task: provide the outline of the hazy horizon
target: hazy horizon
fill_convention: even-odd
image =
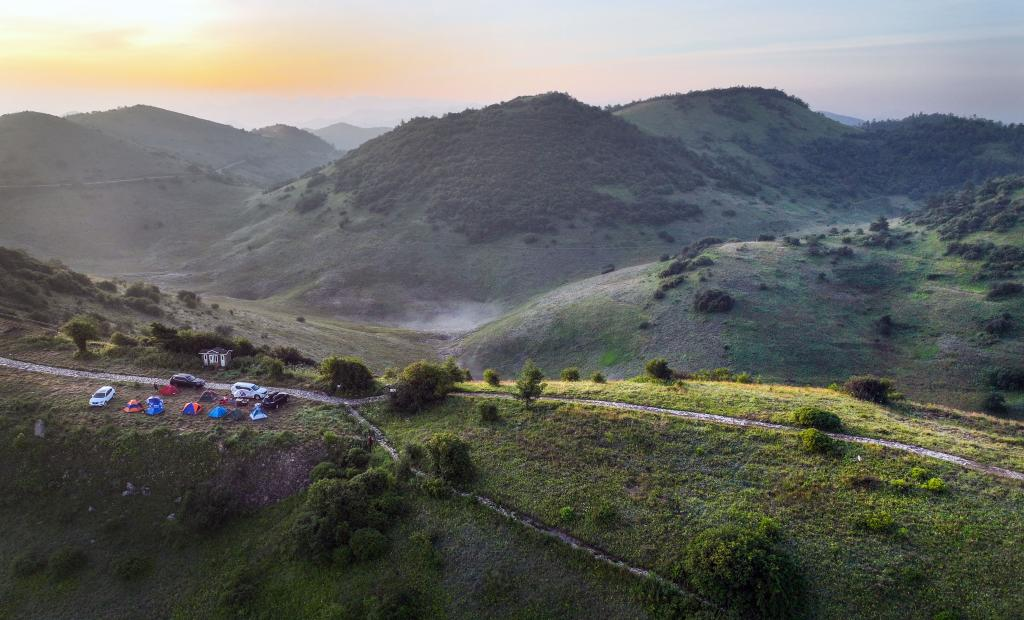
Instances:
[[[0,77],[5,85],[0,114],[29,109],[58,115],[145,103],[247,128],[280,122],[309,127],[341,120],[360,125],[390,125],[412,116],[438,114],[540,92],[559,90],[597,106],[665,94],[744,84],[780,88],[807,101],[812,108],[866,119],[899,118],[918,112],[952,113],[1010,122],[1024,122],[1024,6],[1006,1],[885,3],[874,0],[842,8],[792,0],[766,7],[747,1],[710,5],[645,1],[626,8],[616,4],[571,2],[554,8],[533,3],[485,7],[462,1],[441,4],[299,1],[282,8],[270,2],[170,0],[156,8],[118,0],[97,0],[85,12],[72,0],[44,0],[0,7]]]

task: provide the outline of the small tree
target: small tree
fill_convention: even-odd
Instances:
[[[543,381],[543,371],[535,365],[531,359],[527,359],[515,384],[515,389],[513,393],[516,398],[522,401],[528,406],[537,398],[542,394],[547,385]]]
[[[660,380],[668,380],[672,378],[672,371],[668,364],[666,359],[662,358],[656,358],[647,362],[645,366],[645,372],[649,377]]]
[[[999,414],[1006,413],[1008,409],[1005,397],[1001,394],[997,392],[993,392],[986,396],[982,403],[982,408],[986,411]]]
[[[601,384],[606,383],[606,377],[600,372],[595,371],[591,376],[590,380],[594,383]]]
[[[91,318],[83,316],[76,316],[68,321],[62,326],[61,331],[74,342],[80,354],[86,354],[88,341],[97,338],[99,333],[98,326]]]
[[[561,370],[561,380],[568,382],[575,382],[580,380],[580,370],[576,367],[569,367]]]
[[[451,364],[440,364],[424,361],[420,361],[409,365],[402,371],[391,395],[391,402],[394,407],[402,411],[414,412],[433,402],[444,399],[453,388],[456,381],[460,380],[461,370]]]
[[[500,385],[500,376],[496,370],[488,368],[484,370],[483,377],[484,381],[489,385],[496,387]]]
[[[344,393],[364,393],[370,391],[374,386],[374,381],[372,373],[362,361],[353,357],[346,357],[330,356],[322,361],[319,367],[320,380],[330,392],[340,391]]]
[[[431,472],[449,483],[457,483],[469,481],[475,476],[475,469],[471,461],[469,445],[453,433],[443,432],[434,434],[426,443],[426,447],[431,456]]]

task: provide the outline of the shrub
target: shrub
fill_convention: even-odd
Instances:
[[[543,381],[543,371],[534,364],[532,360],[527,359],[515,384],[515,388],[513,393],[516,398],[522,401],[528,406],[537,398],[542,394],[547,385]]]
[[[475,470],[470,457],[470,450],[468,444],[451,432],[436,433],[428,440],[426,447],[431,457],[431,470],[434,475],[447,482],[454,483],[466,482],[473,479],[475,475]]]
[[[991,386],[998,389],[1014,391],[1024,390],[1024,369],[1000,368],[992,371],[989,375],[989,382]]]
[[[112,293],[116,293],[118,289],[116,283],[112,281],[108,280],[103,280],[105,281],[100,281],[95,284],[97,288],[104,291]]]
[[[858,528],[869,531],[878,532],[885,532],[892,531],[895,526],[895,521],[891,514],[885,511],[877,511],[859,516],[854,523]]]
[[[919,486],[921,488],[936,493],[941,493],[946,490],[946,486],[943,480],[937,477],[932,477]]]
[[[477,403],[477,409],[479,416],[481,422],[488,423],[498,422],[501,419],[499,413],[498,408],[494,403],[484,402]]]
[[[450,393],[458,379],[456,375],[462,372],[456,367],[424,361],[420,361],[409,365],[402,371],[390,397],[392,406],[401,411],[410,412],[417,412],[427,405],[443,399]]]
[[[127,286],[123,294],[127,298],[141,298],[150,300],[151,302],[158,303],[161,301],[161,294],[160,290],[157,286],[140,282],[136,282]]]
[[[318,191],[316,192],[305,193],[294,203],[294,210],[299,213],[306,213],[317,209],[323,206],[327,201],[327,194]]]
[[[671,379],[673,375],[673,371],[669,366],[666,359],[662,358],[657,358],[648,361],[645,365],[645,371],[646,375],[652,378],[664,381]]]
[[[775,241],[776,236],[771,234],[761,234],[757,236],[757,241],[762,242],[766,242]]]
[[[697,293],[694,302],[694,309],[699,312],[706,313],[715,313],[728,312],[733,308],[735,303],[733,298],[728,294],[723,291],[711,289]]]
[[[361,562],[381,557],[387,550],[388,546],[388,540],[381,532],[373,528],[362,528],[352,532],[349,543],[353,558]]]
[[[744,617],[781,618],[799,615],[803,604],[803,584],[797,566],[781,547],[779,527],[771,520],[764,518],[756,528],[728,525],[703,531],[686,547],[683,562],[687,577],[700,594],[717,604],[735,609]]]
[[[1002,316],[994,318],[984,324],[984,330],[989,334],[996,336],[1004,336],[1009,334],[1013,331],[1014,323],[1011,314],[1003,314]]]
[[[50,577],[55,580],[62,580],[72,576],[83,569],[88,564],[88,557],[84,551],[80,549],[72,547],[64,547],[54,552],[51,556],[47,564],[47,570]]]
[[[98,338],[99,330],[97,324],[92,318],[80,315],[72,318],[61,327],[61,332],[73,341],[78,349],[79,353],[85,353],[87,350],[88,341]]]
[[[604,375],[600,372],[595,372],[591,375],[590,379],[593,383],[602,384],[606,383],[606,379]]]
[[[128,336],[119,331],[114,331],[110,337],[110,343],[116,346],[127,347],[136,346],[138,343],[136,339]]]
[[[568,382],[575,382],[580,380],[580,370],[576,367],[569,367],[561,370],[561,380]]]
[[[793,423],[799,426],[810,427],[825,431],[839,431],[843,427],[840,418],[835,414],[819,408],[807,406],[798,408],[791,413],[792,417]]]
[[[358,394],[371,391],[374,386],[373,375],[365,364],[359,359],[352,357],[346,357],[330,356],[322,361],[319,367],[319,375],[321,383],[331,392],[339,391],[343,393]]]
[[[845,392],[858,399],[883,404],[889,402],[893,385],[891,380],[868,375],[851,377],[844,383],[843,388]]]
[[[1013,282],[1004,282],[992,285],[986,295],[987,299],[992,300],[999,300],[1018,295],[1024,290],[1024,285]]]
[[[834,441],[829,436],[815,428],[808,428],[799,433],[800,443],[802,448],[805,452],[822,454],[830,452],[834,447]]]
[[[484,382],[490,385],[495,387],[500,385],[500,377],[497,371],[489,368],[484,370],[483,377]]]
[[[241,508],[236,499],[229,490],[212,482],[205,482],[199,484],[185,494],[182,511],[182,522],[200,532],[214,531],[222,526],[239,512]]]
[[[199,295],[193,291],[183,290],[179,290],[176,295],[178,300],[188,307],[194,309],[200,304],[201,300]]]
[[[284,377],[285,373],[285,367],[283,362],[279,359],[263,355],[257,357],[258,362],[256,372],[260,375],[269,379],[278,380]]]
[[[326,479],[334,479],[342,477],[342,473],[339,467],[333,462],[326,461],[317,464],[310,472],[309,477],[311,483],[315,483],[319,480]]]
[[[153,565],[152,559],[143,556],[133,555],[127,557],[123,557],[116,560],[113,565],[113,571],[116,577],[123,581],[133,581],[145,577],[152,571]]]
[[[405,445],[403,450],[404,454],[408,456],[411,462],[415,465],[421,465],[427,453],[423,445],[413,442]]]
[[[573,507],[569,506],[565,506],[559,510],[559,518],[561,522],[566,523],[573,523],[576,519],[576,513]]]
[[[1005,414],[1008,410],[1008,406],[1005,397],[1001,394],[997,392],[993,392],[986,396],[983,400],[981,405],[983,410],[991,413],[1000,414]]]

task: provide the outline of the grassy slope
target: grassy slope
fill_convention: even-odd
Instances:
[[[341,411],[323,407],[305,409],[295,404],[271,417],[271,425],[219,424],[205,418],[129,416],[116,411],[86,411],[81,396],[92,387],[73,380],[0,372],[0,428],[6,445],[0,456],[5,488],[0,504],[6,534],[0,540],[0,617],[239,617],[364,617],[376,598],[398,589],[417,591],[427,617],[645,617],[631,593],[635,581],[533,535],[473,504],[434,499],[412,492],[407,513],[388,532],[390,551],[382,559],[360,564],[319,566],[293,559],[287,552],[287,531],[298,497],[272,503],[290,491],[276,483],[302,480],[322,449],[319,436],[327,428],[344,436],[362,436]],[[271,493],[271,503],[213,533],[192,532],[166,516],[181,511],[180,497],[191,485],[238,468],[260,474],[243,479],[266,483],[244,492],[263,505],[262,493]],[[89,561],[84,569],[67,580],[56,580],[44,573],[20,578],[11,572],[14,558],[28,552],[45,557],[65,547],[84,549]],[[241,610],[224,604],[224,596],[236,578],[253,587]],[[129,558],[138,563],[129,580],[118,576],[118,566]],[[46,420],[46,439],[32,438],[32,424],[37,417]],[[121,496],[128,480],[149,495]],[[235,483],[244,491],[250,482]]]
[[[456,399],[409,418],[398,417],[379,406],[368,413],[401,444],[424,441],[432,432],[451,430],[470,442],[479,476],[473,487],[619,554],[685,582],[678,563],[688,541],[701,530],[718,524],[742,522],[750,512],[770,514],[783,524],[787,547],[808,578],[810,617],[841,618],[927,617],[947,609],[970,617],[1011,616],[1022,601],[1013,576],[1021,570],[1018,548],[1024,541],[1024,524],[1019,517],[1024,496],[1018,486],[926,460],[851,446],[836,457],[801,454],[793,435],[717,427],[651,415],[568,405],[542,405],[530,412],[511,402],[500,403],[501,423],[480,424],[469,400]],[[907,477],[914,466],[945,479],[951,491],[939,495],[916,489],[906,493],[892,490],[888,480]],[[855,525],[860,518],[885,511],[896,521],[892,532],[868,532]],[[563,508],[572,507],[575,517],[565,520]]]
[[[562,287],[463,338],[456,348],[474,370],[492,366],[508,374],[530,356],[551,373],[571,364],[621,377],[638,373],[645,359],[666,356],[674,367],[685,370],[722,366],[749,371],[774,381],[824,385],[860,372],[894,376],[900,390],[920,400],[975,408],[988,389],[984,379],[990,367],[1014,365],[1024,354],[1024,342],[1018,333],[997,340],[982,333],[984,322],[1005,312],[1024,317],[1024,299],[985,300],[986,284],[971,280],[979,265],[946,255],[933,233],[923,233],[892,249],[856,247],[855,256],[832,265],[828,258],[807,256],[806,250],[774,242],[729,243],[706,252],[716,263],[688,276],[685,284],[669,291],[660,302],[651,297],[659,284],[657,274],[667,263],[633,268]],[[696,290],[719,288],[736,297],[736,307],[727,314],[703,315],[691,309]],[[898,325],[891,337],[878,336],[873,322],[888,313]],[[931,273],[946,274],[939,279],[928,280]],[[650,328],[640,330],[642,321],[650,322]]]

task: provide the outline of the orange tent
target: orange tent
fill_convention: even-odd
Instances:
[[[123,409],[124,412],[129,413],[139,413],[143,411],[143,406],[138,400],[132,399],[127,404]]]
[[[181,413],[185,415],[195,415],[201,413],[203,409],[202,405],[196,402],[185,403]]]

